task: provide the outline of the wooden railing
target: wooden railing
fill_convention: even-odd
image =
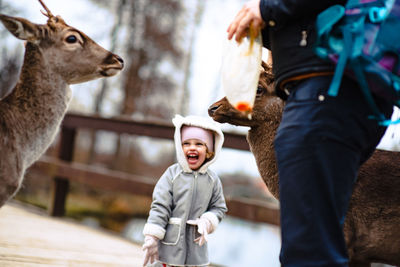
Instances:
[[[74,145],[78,129],[86,129],[99,130],[173,140],[174,130],[173,125],[158,123],[132,121],[134,120],[94,117],[71,113],[66,115],[61,126],[59,154],[57,158],[44,156],[31,167],[32,170],[41,172],[53,178],[52,183],[52,195],[51,204],[49,207],[49,214],[53,216],[63,216],[65,213],[65,205],[70,181],[82,183],[88,185],[113,191],[117,191],[140,195],[151,196],[155,184],[153,179],[119,171],[73,162]],[[228,213],[230,215],[253,221],[262,222],[279,225],[279,211],[277,207],[265,202],[241,198],[237,199],[227,199]],[[244,135],[232,133],[224,133],[225,137],[224,147],[242,150],[250,150]]]

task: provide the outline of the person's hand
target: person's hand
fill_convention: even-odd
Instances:
[[[261,16],[260,9],[260,0],[251,0],[245,4],[235,17],[233,21],[230,24],[227,30],[228,34],[228,39],[231,40],[234,35],[237,42],[240,42],[242,38],[248,34],[248,30],[251,24],[257,32],[256,36],[261,28],[264,26],[264,22]]]
[[[145,252],[145,256],[143,264],[143,266],[146,266],[148,262],[149,263],[151,264],[154,262],[158,259],[158,238],[154,237],[156,236],[149,235],[145,235],[144,243],[142,247],[142,248]]]
[[[194,241],[194,242],[199,244],[199,246],[201,246],[206,242],[208,241],[208,235],[211,231],[212,229],[212,225],[209,219],[205,218],[200,218],[193,220],[189,220],[188,219],[187,224],[195,225],[197,226],[197,230],[200,235],[200,237],[196,238]]]

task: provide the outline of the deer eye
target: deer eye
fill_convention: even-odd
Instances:
[[[260,86],[257,87],[256,95],[259,96],[263,94],[264,90],[264,88]]]
[[[78,40],[76,36],[74,35],[68,35],[70,36],[66,37],[66,42],[72,44],[72,43],[76,43]]]

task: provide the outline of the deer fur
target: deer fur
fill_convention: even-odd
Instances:
[[[373,262],[400,266],[400,153],[390,151],[376,150],[368,161],[361,166],[350,202],[343,229],[347,246],[350,263],[349,267],[370,267]],[[274,94],[274,78],[268,65],[263,64],[264,70],[260,76],[259,85],[251,119],[246,115],[235,109],[230,105],[225,97],[210,106],[208,112],[213,119],[221,123],[229,123],[234,125],[250,127],[247,137],[248,142],[257,164],[258,169],[270,192],[279,200],[278,173],[273,143],[282,115],[284,102]]]
[[[45,5],[40,1],[46,10],[48,19],[47,24],[41,25],[32,23],[26,19],[7,16],[0,13],[0,20],[9,31],[16,37],[26,41],[24,60],[19,79],[16,85],[10,93],[0,101],[0,207],[17,192],[22,182],[25,170],[44,153],[54,139],[61,122],[66,112],[72,95],[68,84],[80,83],[99,78],[113,76],[123,69],[123,60],[118,56],[102,48],[83,33],[76,29],[67,25],[61,17],[52,15]]]

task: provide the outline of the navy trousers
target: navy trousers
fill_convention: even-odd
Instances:
[[[364,99],[356,83],[344,77],[338,97],[329,97],[326,93],[332,77],[327,76],[307,79],[297,83],[293,88],[285,107],[282,120],[274,143],[277,159],[279,174],[282,244],[280,260],[284,267],[305,267],[324,266],[328,267],[348,266],[348,260],[344,238],[342,230],[347,208],[359,167],[371,155],[387,128],[378,125],[376,121],[367,118],[372,113]],[[379,99],[379,105],[386,114],[390,116],[393,106]]]

